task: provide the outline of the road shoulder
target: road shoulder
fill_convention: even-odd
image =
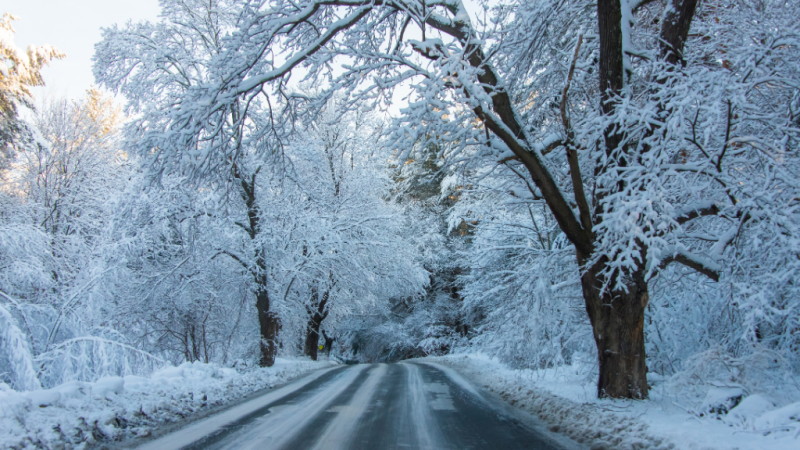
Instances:
[[[456,370],[448,364],[444,364],[440,361],[433,361],[429,358],[411,360],[404,364],[415,364],[426,366],[439,372],[451,382],[453,387],[462,391],[461,396],[468,396],[476,401],[481,409],[492,411],[494,417],[500,417],[503,422],[509,422],[515,426],[527,430],[530,436],[534,436],[537,442],[537,448],[542,448],[568,450],[588,450],[588,447],[562,434],[555,433],[548,429],[547,424],[525,410],[514,407],[499,395],[478,382],[468,370],[463,374],[461,369]],[[507,444],[504,448],[510,448]]]
[[[646,424],[631,417],[622,417],[591,404],[580,404],[535,387],[531,380],[521,377],[512,370],[501,371],[487,370],[486,360],[477,361],[467,355],[447,355],[449,356],[420,358],[414,362],[439,364],[454,369],[474,386],[486,393],[487,397],[502,403],[508,412],[515,411],[518,417],[528,417],[528,424],[541,430],[543,428],[555,435],[572,441],[592,450],[635,450],[639,449],[666,450],[675,449],[676,445],[660,437],[651,435]],[[562,445],[569,441],[559,440]]]
[[[654,376],[650,381],[652,386],[648,400],[597,399],[595,392],[595,375],[577,365],[543,370],[513,369],[486,355],[476,353],[423,358],[415,361],[437,363],[456,370],[475,385],[493,392],[514,408],[530,413],[554,432],[571,438],[595,450],[609,449],[632,450],[665,450],[677,448],[691,450],[796,450],[798,442],[796,431],[789,433],[772,433],[773,430],[760,430],[732,424],[729,416],[709,414],[699,415],[691,403],[692,397],[681,397],[667,382]]]
[[[104,450],[119,449],[131,449],[143,446],[169,435],[180,431],[210,417],[221,414],[297,382],[338,367],[338,363],[331,361],[326,361],[309,365],[305,365],[297,370],[285,370],[272,378],[270,382],[261,386],[255,385],[255,389],[244,395],[235,395],[213,405],[201,409],[189,415],[170,422],[165,422],[151,428],[146,436],[132,436],[122,440],[113,442],[99,442],[93,448]],[[256,369],[269,371],[272,368]]]

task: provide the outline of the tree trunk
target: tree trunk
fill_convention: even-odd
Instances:
[[[635,273],[624,282],[628,290],[603,290],[603,279],[599,274],[605,264],[601,262],[587,270],[581,277],[582,291],[592,326],[598,354],[599,372],[597,397],[644,399],[648,397],[644,334],[644,312],[649,300],[648,287],[641,272]]]
[[[304,353],[312,359],[316,361],[318,357],[319,334],[321,321],[317,321],[316,315],[308,320],[307,333],[305,341],[305,346]]]
[[[621,94],[624,84],[624,68],[623,37],[621,24],[622,16],[620,1],[628,0],[598,0],[598,26],[600,37],[599,68],[599,80],[601,99],[600,108],[604,116],[614,116],[618,101],[616,97]],[[610,124],[604,132],[605,150],[607,155],[611,156],[623,140],[623,135],[619,133],[615,124]],[[624,161],[619,161],[620,165],[624,165]],[[597,202],[596,207],[601,203]]]
[[[672,67],[685,66],[685,61],[683,57],[684,45],[687,39],[689,31],[695,12],[697,4],[697,0],[670,0],[670,4],[667,7],[664,18],[660,35],[661,57]]]
[[[256,306],[257,307],[261,338],[260,345],[261,357],[259,363],[261,367],[270,367],[274,365],[277,352],[277,340],[280,327],[280,321],[276,314],[269,310],[269,299],[267,291],[262,287],[258,292]]]
[[[647,397],[647,386],[643,327],[644,323],[644,311],[649,298],[647,286],[640,268],[621,281],[627,289],[612,289],[618,280],[609,280],[602,273],[607,267],[607,261],[605,257],[590,267],[584,267],[592,252],[582,254],[578,248],[578,263],[585,270],[581,278],[582,290],[598,353],[599,377],[597,388],[598,397],[642,399]],[[625,82],[621,0],[598,0],[598,29],[600,37],[599,68],[599,81],[601,100],[600,108],[604,116],[613,117],[616,113],[618,98],[622,94]],[[624,144],[624,135],[613,122],[604,131],[605,154],[608,158],[616,161],[618,167],[628,166],[629,150]],[[596,188],[594,223],[602,216],[603,198],[610,193],[624,189],[623,181],[619,180],[615,185]],[[596,165],[595,175],[599,177],[605,169],[605,165]]]
[[[498,88],[501,84],[478,44],[472,38],[468,22],[443,23],[430,18],[426,23],[458,39],[463,44],[470,65],[479,69],[478,78],[491,98],[494,115],[486,114],[481,106],[472,109],[485,126],[504,142],[526,168],[561,229],[576,249],[579,265],[585,272],[582,276],[583,293],[597,345],[600,370],[598,393],[599,397],[642,398],[647,397],[647,389],[643,326],[644,311],[649,299],[647,285],[642,274],[643,262],[625,283],[627,290],[606,292],[601,274],[607,263],[601,261],[590,269],[584,266],[594,252],[596,239],[592,231],[598,220],[602,220],[604,196],[625,189],[624,181],[620,180],[609,186],[594,186],[594,214],[588,211],[587,199],[581,197],[579,187],[575,187],[577,205],[581,215],[581,221],[576,219],[574,210],[561,191],[556,180],[534,152],[529,151],[532,145],[521,145],[526,139],[508,93]],[[603,116],[613,119],[625,82],[625,55],[623,49],[622,0],[597,0],[599,43],[599,68],[600,108]],[[681,54],[695,0],[669,0],[680,7],[676,23],[671,23],[664,34],[673,59]],[[612,122],[603,132],[603,142],[607,158],[615,160],[617,167],[626,167],[631,156],[625,142],[626,135]],[[609,166],[599,163],[595,165],[595,179],[600,178]]]
[[[268,268],[263,249],[256,245],[256,267],[250,267],[240,259],[229,253],[253,275],[256,297],[256,302],[260,331],[260,357],[259,366],[264,367],[270,367],[274,365],[278,349],[278,335],[281,327],[280,320],[274,311],[270,311],[270,304],[267,286],[268,276],[267,278]],[[249,226],[245,228],[251,240],[255,242],[260,233],[260,219],[258,207],[256,201],[256,178],[257,170],[247,178],[240,173],[237,164],[232,164],[233,177],[238,180],[241,186],[240,196],[245,203]]]
[[[329,357],[330,356],[332,348],[333,343],[336,339],[332,337],[329,337],[323,330],[322,334],[325,341],[325,347],[326,353]]]
[[[328,291],[324,293],[321,300],[317,301],[318,295],[315,287],[312,291],[312,298],[311,307],[309,307],[309,318],[307,328],[307,333],[305,341],[304,353],[312,359],[316,361],[318,357],[318,349],[320,333],[320,328],[322,321],[326,318],[328,313],[325,309],[329,295]]]

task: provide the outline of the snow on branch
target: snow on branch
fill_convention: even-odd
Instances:
[[[3,305],[0,305],[0,327],[3,346],[12,369],[15,382],[15,389],[20,390],[37,390],[42,388],[40,383],[33,365],[33,358],[25,334],[19,329],[13,316]]]
[[[667,267],[670,263],[675,262],[682,264],[706,276],[717,283],[724,268],[721,265],[708,258],[693,254],[689,252],[675,250],[671,255],[661,260],[658,266],[661,270]]]

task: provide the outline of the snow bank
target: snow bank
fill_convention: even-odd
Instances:
[[[450,366],[480,385],[498,394],[511,404],[539,417],[552,431],[561,433],[595,450],[608,449],[632,450],[647,449],[659,450],[680,449],[797,450],[800,446],[800,402],[777,408],[776,404],[793,401],[799,392],[785,392],[784,398],[778,399],[759,394],[750,395],[738,386],[710,387],[703,398],[689,399],[669,390],[669,384],[657,374],[649,374],[650,399],[643,401],[596,399],[595,377],[585,364],[542,370],[514,370],[483,354],[464,354],[420,359]]]
[[[279,358],[273,367],[257,369],[241,372],[213,364],[189,363],[163,369],[146,378],[135,376],[103,378],[93,383],[73,381],[45,390],[17,392],[0,382],[0,448],[18,449],[37,448],[84,448],[94,443],[114,441],[140,436],[149,436],[153,429],[166,423],[175,422],[208,408],[221,405],[311,371],[336,364],[332,362],[316,362],[308,360],[288,360]]]

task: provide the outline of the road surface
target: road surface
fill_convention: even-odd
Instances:
[[[490,394],[479,391],[451,369],[438,364],[405,363],[343,366],[322,370],[143,445],[139,450],[202,449],[286,449],[290,450],[387,449],[536,449],[547,450],[581,448],[545,431]]]

